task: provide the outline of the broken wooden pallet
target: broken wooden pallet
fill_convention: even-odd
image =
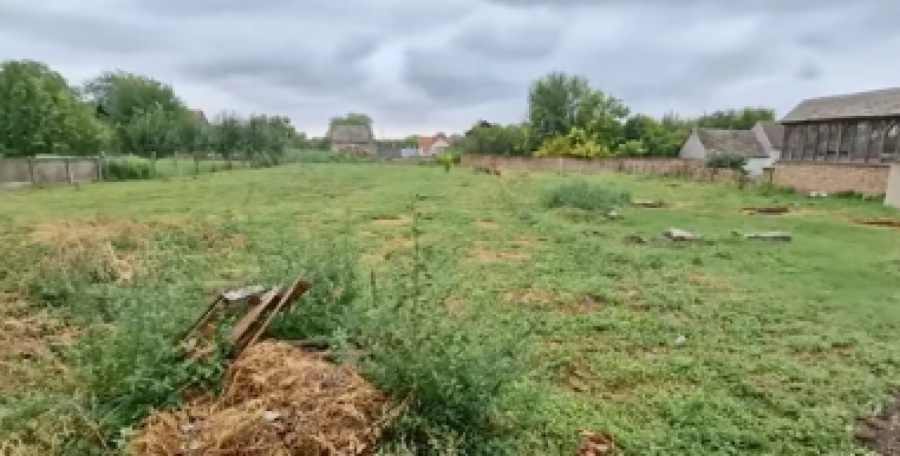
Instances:
[[[232,357],[236,357],[245,349],[257,341],[273,322],[277,315],[288,311],[295,301],[310,288],[310,283],[299,277],[286,291],[279,286],[268,289],[257,285],[220,293],[181,339],[190,357],[202,357],[208,355],[214,347],[214,338],[219,328],[222,317],[226,315],[232,315],[242,311],[243,315],[231,329],[225,343],[229,344],[229,352]]]

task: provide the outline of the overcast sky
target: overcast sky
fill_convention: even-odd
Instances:
[[[528,84],[553,69],[585,75],[593,85],[625,101],[634,110],[656,115],[672,110],[686,114],[747,105],[769,105],[782,115],[804,97],[900,86],[900,0],[879,0],[314,0],[0,0],[0,59],[33,59],[43,61],[76,82],[105,70],[120,69],[148,75],[173,85],[190,106],[212,113],[223,109],[289,115],[297,127],[314,135],[322,134],[329,118],[352,110],[373,116],[377,134],[396,135],[462,130],[478,119],[511,123],[524,117]]]

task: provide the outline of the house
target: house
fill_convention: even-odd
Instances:
[[[785,127],[782,160],[794,162],[819,161],[841,163],[875,163],[896,162],[900,156],[900,88],[885,89],[816,98],[804,100],[779,122]]]
[[[370,125],[362,124],[358,125],[352,124],[339,124],[333,126],[327,134],[331,144],[331,151],[336,152],[344,152],[358,154],[373,155],[377,155],[377,147],[372,130]]]
[[[762,174],[764,168],[771,166],[772,160],[764,145],[758,138],[755,131],[747,130],[699,129],[695,128],[682,147],[679,158],[705,160],[714,154],[730,154],[741,155],[747,158],[747,164],[745,168],[752,177]]]
[[[450,140],[445,133],[438,133],[433,136],[418,136],[418,143],[419,155],[424,156],[434,156],[442,152],[450,146]]]
[[[784,126],[776,122],[767,122],[761,121],[756,123],[751,130],[756,135],[757,139],[764,147],[773,163],[780,159],[783,147],[784,130]]]

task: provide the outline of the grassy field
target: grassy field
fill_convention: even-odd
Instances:
[[[618,208],[623,218],[610,221],[603,212],[543,206],[545,194],[579,177],[544,174],[489,176],[467,170],[354,164],[303,164],[269,169],[202,175],[196,179],[111,184],[9,193],[0,198],[0,231],[6,252],[0,267],[8,321],[40,321],[44,331],[16,336],[0,352],[2,431],[21,438],[23,422],[39,423],[26,440],[44,449],[78,448],[115,453],[110,443],[153,405],[171,404],[179,382],[213,377],[215,372],[167,370],[165,346],[193,320],[215,290],[267,280],[286,282],[301,272],[327,291],[313,295],[294,318],[277,329],[279,336],[366,340],[373,345],[397,337],[402,348],[383,348],[385,356],[367,369],[378,384],[393,391],[408,387],[423,397],[414,422],[403,423],[407,438],[423,432],[434,441],[451,434],[468,454],[574,454],[580,430],[608,431],[629,455],[864,455],[849,431],[855,420],[883,402],[900,377],[900,230],[858,225],[856,219],[900,216],[872,202],[806,198],[782,193],[615,174],[584,178],[602,188],[669,203],[665,209]],[[47,350],[42,356],[11,360],[18,345],[51,340],[77,340],[74,350]],[[796,236],[792,243],[749,242],[731,232],[785,230]],[[674,226],[702,234],[704,242],[676,244],[663,240],[660,232]],[[790,205],[789,214],[764,216],[741,213],[743,206]],[[63,429],[89,436],[67,441],[51,432]],[[346,292],[332,299],[327,287],[338,287]],[[646,244],[625,242],[632,234],[645,238]],[[13,304],[27,298],[27,309]]]

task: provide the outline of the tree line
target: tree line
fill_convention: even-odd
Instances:
[[[11,60],[0,63],[0,156],[15,157],[32,157],[43,155],[88,156],[102,153],[135,155],[152,159],[188,154],[199,160],[203,156],[214,156],[228,161],[241,160],[261,165],[277,163],[283,159],[288,148],[303,144],[307,141],[304,134],[295,130],[287,117],[263,114],[240,115],[229,111],[219,113],[209,120],[201,111],[191,110],[169,85],[149,77],[122,71],[107,71],[79,86],[73,86],[60,74],[42,63],[28,60]]]
[[[505,125],[482,120],[475,123],[454,146],[459,152],[522,156],[550,156],[586,158],[618,156],[653,156],[657,157],[676,156],[693,128],[750,129],[757,121],[771,121],[775,119],[775,110],[759,107],[750,107],[717,111],[692,118],[669,113],[658,118],[633,112],[619,99],[591,86],[586,78],[561,72],[553,72],[533,82],[528,95],[528,110],[523,122]]]

